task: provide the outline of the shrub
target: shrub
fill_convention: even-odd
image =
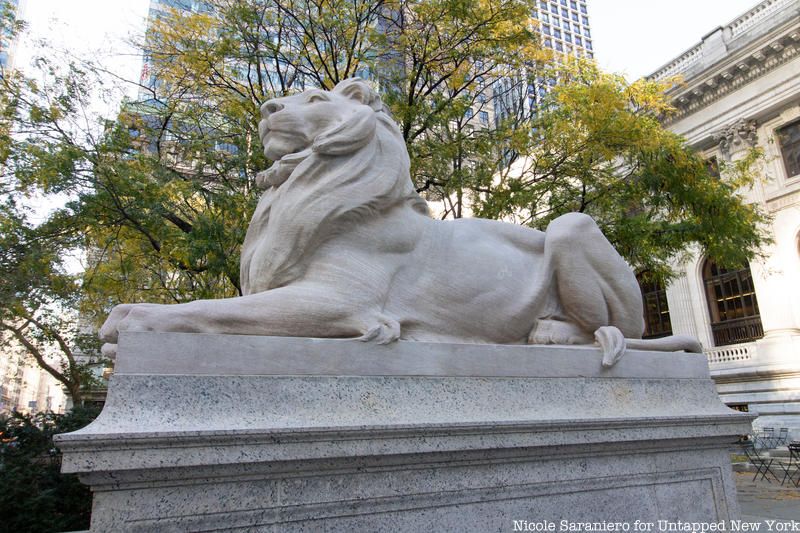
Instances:
[[[81,484],[75,475],[60,474],[61,452],[53,443],[53,435],[76,430],[87,425],[99,414],[99,409],[79,407],[66,414],[42,413],[34,415],[24,415],[16,412],[5,418],[0,418],[0,478],[3,488],[0,494],[0,530],[19,532],[56,532],[84,530],[89,528],[92,499],[89,488]]]

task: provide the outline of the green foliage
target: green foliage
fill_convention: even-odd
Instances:
[[[520,152],[526,155],[499,176],[485,183],[483,193],[474,197],[476,214],[492,218],[513,218],[525,224],[542,229],[555,217],[570,211],[584,212],[594,217],[609,239],[634,268],[650,278],[663,280],[672,274],[672,260],[694,245],[723,264],[736,264],[753,257],[764,240],[763,228],[767,218],[756,206],[746,203],[743,194],[753,184],[761,157],[757,151],[734,164],[723,166],[723,180],[710,175],[707,162],[684,144],[684,140],[662,126],[659,120],[671,111],[665,92],[668,85],[644,80],[628,84],[623,77],[601,73],[593,64],[564,65],[561,83],[549,94],[538,114],[517,130],[526,132],[528,143]]]
[[[97,409],[77,408],[66,414],[41,413],[33,416],[14,413],[7,418],[0,418],[0,476],[3,486],[0,496],[0,522],[4,531],[25,532],[47,532],[70,531],[88,529],[92,498],[88,487],[80,483],[75,475],[64,475],[60,474],[61,452],[53,443],[53,435],[77,430],[91,422],[98,414]]]
[[[386,102],[397,120],[407,144],[412,163],[412,177],[420,190],[432,200],[441,201],[441,217],[459,217],[467,214],[472,192],[479,191],[503,163],[514,143],[516,122],[526,116],[524,90],[538,78],[546,77],[546,64],[553,56],[539,46],[530,15],[535,3],[524,0],[464,1],[437,0],[421,2],[400,2],[384,22],[381,61],[373,66]],[[493,120],[500,109],[510,118],[504,123]]]
[[[74,352],[76,347],[89,354],[98,352],[97,340],[79,332],[74,311],[80,300],[80,286],[78,277],[65,272],[63,265],[64,257],[77,243],[75,234],[55,224],[55,218],[37,227],[26,224],[24,215],[17,207],[12,198],[0,206],[0,345],[7,353],[20,347],[42,367],[63,385],[75,404],[80,404],[84,391],[98,385],[87,363],[77,362]]]
[[[453,206],[443,214],[460,217],[465,205],[456,199],[475,172],[491,176],[506,152],[491,145],[509,147],[511,124],[497,131],[473,124],[465,116],[466,109],[494,114],[493,83],[501,79],[514,82],[496,94],[503,98],[526,87],[537,76],[542,76],[544,62],[551,57],[538,46],[530,17],[532,0],[337,1],[320,3],[303,0],[244,1],[211,0],[214,15],[171,11],[153,25],[142,47],[147,48],[158,83],[152,94],[162,94],[183,114],[208,117],[219,115],[213,122],[224,123],[226,114],[247,119],[235,125],[245,136],[255,140],[259,104],[270,97],[286,95],[312,85],[329,89],[342,80],[355,75],[372,76],[398,123],[409,148],[414,181],[435,200],[447,200]],[[255,149],[249,158],[254,168],[263,168],[267,163]]]

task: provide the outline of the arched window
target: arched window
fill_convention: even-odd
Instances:
[[[763,329],[749,265],[745,265],[739,268],[727,269],[720,267],[711,259],[707,259],[703,268],[703,276],[711,321],[711,325],[715,346],[721,346],[752,341],[763,337]]]
[[[657,338],[667,336],[672,334],[672,330],[665,288],[660,283],[654,282],[644,282],[641,278],[641,276],[637,276],[642,295],[644,314],[645,329],[643,334],[643,338]]]

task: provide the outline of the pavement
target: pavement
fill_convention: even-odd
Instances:
[[[773,521],[800,520],[800,489],[788,483],[782,486],[779,481],[772,479],[771,483],[760,479],[753,481],[754,472],[734,472],[738,495],[738,499],[743,521]],[[766,524],[762,531],[770,531]],[[786,531],[799,531],[790,527]]]

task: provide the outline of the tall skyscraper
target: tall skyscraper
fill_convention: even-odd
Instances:
[[[532,14],[538,22],[536,29],[540,35],[542,46],[556,52],[555,61],[559,61],[559,55],[593,59],[594,55],[587,3],[588,0],[539,0]],[[510,117],[525,117],[535,112],[542,99],[557,82],[555,78],[548,78],[522,73],[518,78],[500,78],[493,85],[493,118],[496,125]]]
[[[148,27],[153,21],[165,16],[169,9],[174,9],[179,11],[192,12],[206,12],[210,11],[208,4],[203,0],[150,0],[150,5],[148,15]],[[140,77],[141,88],[139,92],[139,96],[141,100],[147,100],[156,86],[157,81],[154,70],[152,57],[145,49]]]
[[[13,51],[15,47],[15,41],[11,27],[4,27],[0,34],[0,69],[5,69],[13,66]],[[18,18],[21,10],[20,0],[0,0],[0,8],[5,12],[7,9],[13,17]]]
[[[593,58],[593,46],[587,4],[587,0],[539,0],[538,8],[534,10],[533,16],[539,21],[538,30],[542,36],[542,43],[545,47],[550,48],[559,53],[563,53],[581,57]]]

